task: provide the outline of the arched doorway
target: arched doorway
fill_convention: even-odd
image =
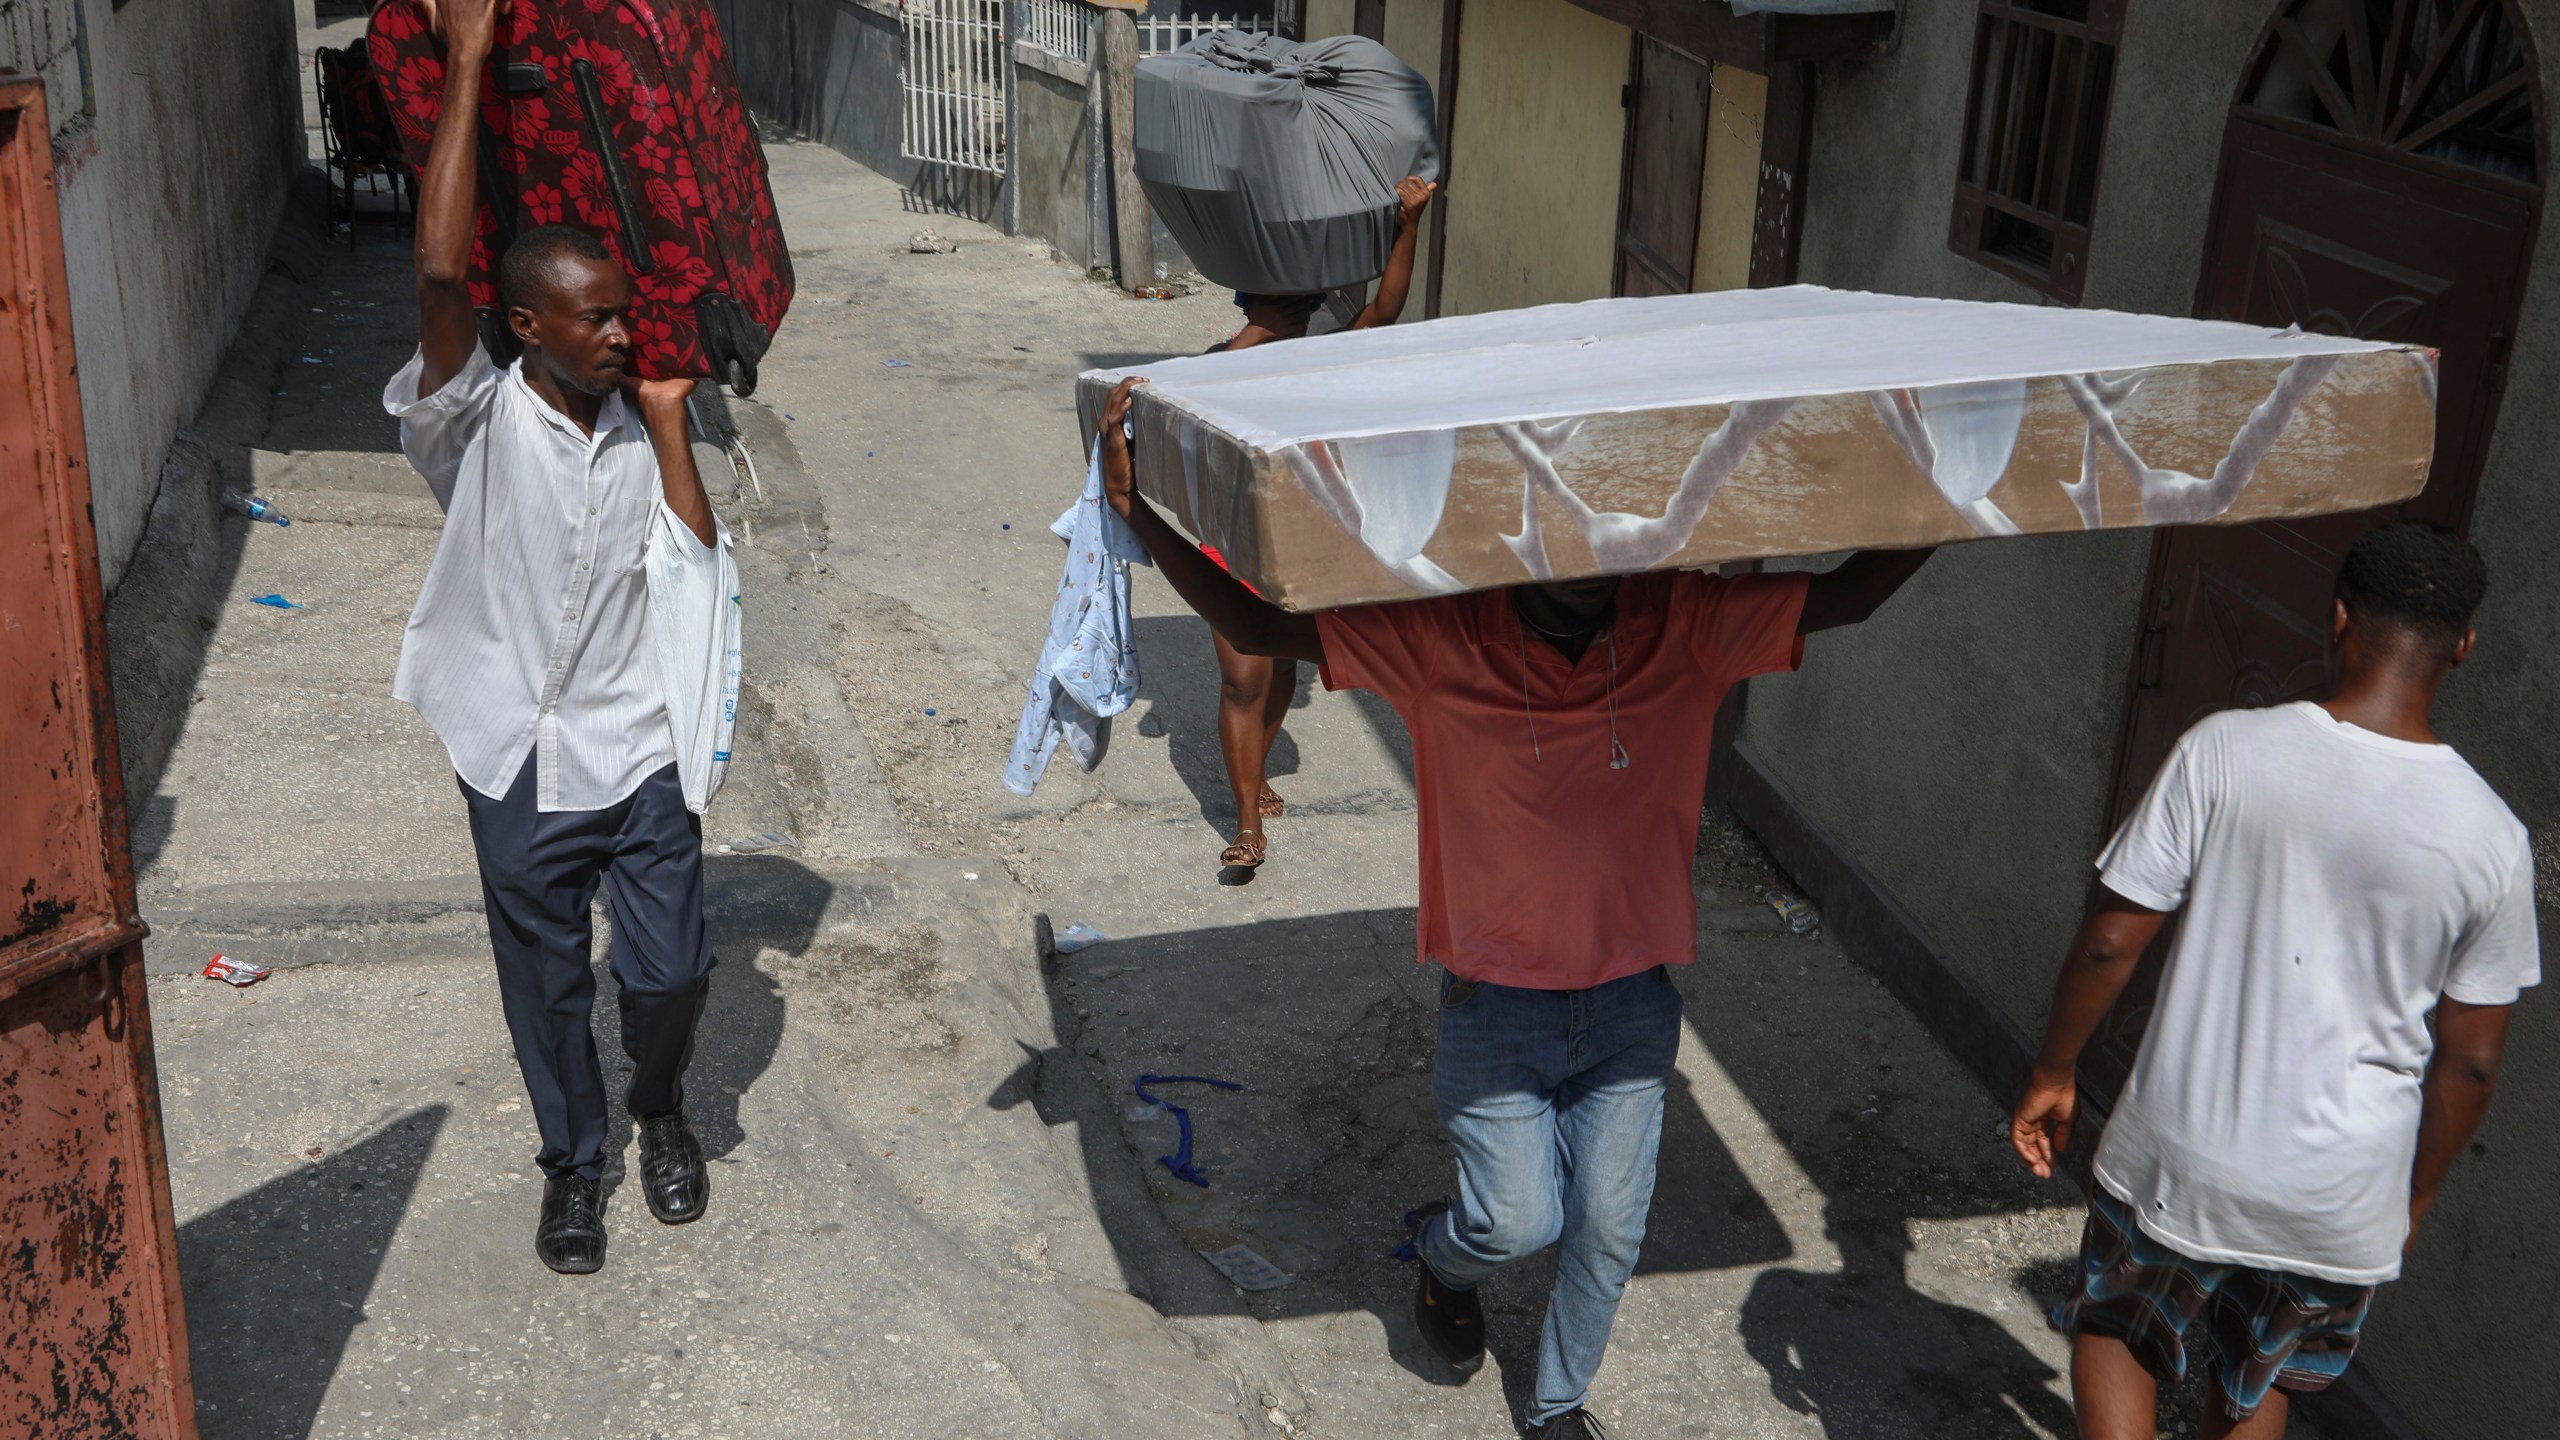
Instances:
[[[2331,684],[2330,597],[2337,562],[2353,536],[2386,518],[2425,518],[2466,532],[2497,413],[2540,215],[2545,156],[2540,74],[2529,32],[2514,0],[2281,0],[2244,70],[2226,126],[2196,303],[2199,316],[2437,346],[2441,352],[2436,458],[2424,493],[2385,512],[2239,527],[2183,527],[2155,537],[2111,800],[2110,823],[2137,799],[2171,746],[2199,718],[2221,709],[2315,698]],[[2093,1076],[2112,1088],[2130,1061],[2148,1010],[2151,976],[2137,980],[2093,1057]]]

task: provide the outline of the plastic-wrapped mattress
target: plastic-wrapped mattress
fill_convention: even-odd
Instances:
[[[1367,281],[1382,274],[1396,235],[1396,184],[1410,174],[1436,181],[1441,166],[1429,83],[1378,43],[1355,35],[1300,42],[1229,30],[1201,37],[1172,54],[1142,60],[1136,70],[1134,136],[1138,179],[1167,229],[1205,278],[1253,294],[1313,294]]]
[[[1545,306],[1328,335],[1143,366],[1134,406],[1137,485],[1267,597],[1298,611],[1589,575],[1704,566],[1731,560],[2115,527],[2236,523],[2361,509],[2405,500],[2424,487],[2434,443],[2436,355],[2423,348],[2170,317],[1863,294],[1804,286]],[[1118,370],[1082,375],[1078,399],[1089,430]]]

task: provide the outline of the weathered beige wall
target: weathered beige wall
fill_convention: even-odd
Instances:
[[[1444,0],[1388,0],[1382,42],[1387,49],[1430,81],[1437,97],[1444,11]],[[1305,36],[1310,39],[1355,32],[1355,0],[1308,0]],[[1427,214],[1406,305],[1397,318],[1402,321],[1416,321],[1425,317],[1433,240]]]
[[[1747,287],[1749,280],[1751,241],[1755,217],[1767,83],[1766,76],[1720,64],[1713,69],[1713,85],[1700,198],[1700,218],[1693,262],[1691,290],[1703,292]]]
[[[1306,0],[1304,35],[1311,39],[1354,32],[1355,0]]]
[[[1619,99],[1628,75],[1631,35],[1626,28],[1559,0],[1469,0],[1462,15],[1442,312],[1456,314],[1607,296],[1610,291],[1625,115]]]
[[[1437,98],[1440,55],[1443,40],[1444,0],[1390,0],[1385,9],[1383,43],[1395,55],[1431,81]],[[1414,274],[1406,305],[1397,318],[1406,321],[1420,320],[1425,314],[1433,242],[1428,213],[1418,246]]]

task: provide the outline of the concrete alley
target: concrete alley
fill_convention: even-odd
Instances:
[[[1431,1362],[1409,1325],[1399,1217],[1452,1180],[1429,1086],[1432,977],[1413,963],[1415,860],[1409,749],[1394,715],[1368,695],[1301,694],[1270,769],[1290,808],[1255,884],[1214,883],[1227,830],[1209,635],[1149,573],[1137,581],[1145,688],[1095,775],[1062,760],[1028,802],[997,785],[1060,565],[1049,524],[1082,479],[1071,380],[1082,369],[1199,352],[1236,324],[1223,292],[1136,302],[1026,242],[941,214],[830,150],[776,136],[767,145],[800,287],[754,399],[709,408],[751,464],[700,451],[739,548],[749,614],[738,762],[706,824],[717,969],[693,1089],[715,1188],[701,1224],[661,1230],[628,1187],[611,1205],[612,1257],[601,1276],[563,1280],[531,1255],[534,1134],[500,1020],[463,809],[441,747],[388,681],[439,520],[377,399],[415,340],[405,246],[376,226],[315,253],[314,279],[271,275],[197,440],[295,519],[286,530],[225,518],[209,576],[145,553],[115,609],[152,992],[202,1425],[207,1437],[338,1436],[1506,1436],[1534,1365],[1541,1268],[1493,1282],[1491,1364],[1469,1381]],[[1593,1404],[1626,1437],[2021,1440],[2070,1434],[2066,1346],[2041,1320],[2070,1277],[2080,1200],[2019,1170],[1999,1105],[1831,940],[1785,934],[1756,892],[1784,881],[1747,833],[1711,822],[1697,876],[1705,925],[1648,1243]],[[1131,1094],[1145,1072],[1220,1077],[1243,1090],[1186,1092],[1206,1189],[1167,1173],[1174,1126]],[[1281,1289],[1243,1293],[1200,1256],[1243,1243],[1291,1277]],[[216,950],[281,968],[238,992],[195,975]],[[1037,938],[1075,922],[1109,938],[1063,957]],[[957,252],[909,253],[908,235],[930,223]]]

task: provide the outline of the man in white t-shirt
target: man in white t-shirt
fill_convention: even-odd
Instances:
[[[2471,652],[2486,570],[2470,543],[2438,526],[2399,522],[2367,533],[2347,553],[2337,583],[2334,623],[2344,674],[2336,699],[2212,715],[2187,733],[2099,861],[2105,889],[2064,964],[2041,1052],[2013,1120],[2012,1143],[2036,1174],[2049,1177],[2070,1136],[2080,1052],[2171,912],[2184,911],[2137,1060],[2098,1147],[2078,1288],[2052,1318],[2074,1341],[2073,1382],[2083,1440],[2151,1440],[2158,1382],[2185,1377],[2191,1339],[2210,1339],[2219,1403],[2207,1404],[2201,1437],[2273,1440],[2286,1428],[2286,1392],[2322,1389],[2344,1372],[2377,1284],[2398,1277],[2403,1251],[2491,1102],[2513,1002],[2541,977],[2527,831],[2477,773],[2429,728],[2437,687]]]

